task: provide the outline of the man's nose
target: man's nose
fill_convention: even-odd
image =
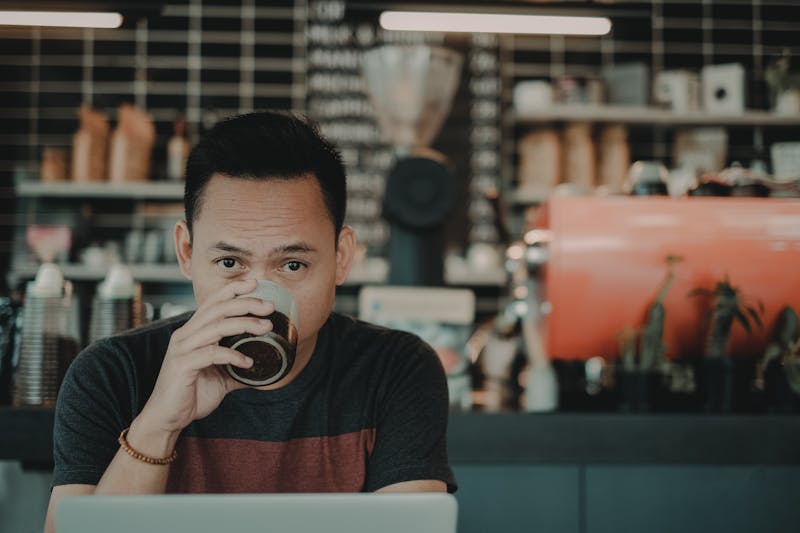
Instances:
[[[258,280],[267,280],[275,282],[274,276],[274,272],[273,272],[265,266],[253,266],[248,274],[248,278],[252,278]]]

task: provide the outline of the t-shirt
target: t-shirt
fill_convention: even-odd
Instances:
[[[443,480],[451,493],[457,488],[447,457],[446,438],[448,403],[445,373],[434,351],[414,335],[371,325],[333,312],[320,331],[312,357],[300,374],[289,385],[269,391],[248,388],[228,393],[218,408],[205,418],[193,422],[183,430],[177,444],[178,458],[170,465],[167,493],[299,492],[350,492],[373,491],[394,483],[426,479]],[[54,432],[54,484],[97,484],[119,448],[117,438],[143,408],[154,387],[171,334],[192,316],[186,314],[96,342],[84,350],[70,366],[60,391],[56,409]]]

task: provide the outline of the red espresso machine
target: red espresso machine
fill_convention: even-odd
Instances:
[[[731,357],[761,356],[780,310],[788,305],[800,310],[800,200],[772,198],[573,197],[553,195],[538,214],[536,228],[549,230],[544,264],[540,271],[541,300],[548,302],[542,328],[545,350],[550,359],[585,360],[598,356],[613,360],[619,355],[619,334],[627,328],[640,328],[667,274],[666,256],[671,255],[683,258],[674,268],[675,278],[665,298],[664,340],[667,358],[701,356],[704,346],[711,300],[688,295],[696,288],[711,289],[726,276],[749,305],[763,305],[763,330],[754,325],[749,335],[740,324],[733,324],[730,340]]]

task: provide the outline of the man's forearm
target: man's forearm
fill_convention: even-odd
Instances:
[[[165,492],[167,483],[170,465],[154,465],[135,458],[120,448],[96,486],[71,484],[54,487],[50,499],[44,529],[45,533],[55,533],[55,511],[57,503],[65,496],[96,494],[160,494]],[[127,440],[130,447],[143,455],[158,458],[171,456],[179,434],[148,430],[147,423],[137,418],[133,423],[127,435]]]
[[[150,464],[132,456],[120,447],[95,489],[95,494],[156,494],[165,492],[170,466],[169,464],[163,465]],[[168,433],[149,429],[144,421],[135,419],[127,435],[127,440],[131,448],[144,455],[155,458],[168,457],[173,453],[179,433]]]

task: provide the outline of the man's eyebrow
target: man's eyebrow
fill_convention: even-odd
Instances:
[[[314,253],[317,251],[314,247],[307,243],[303,242],[299,242],[290,244],[277,247],[272,250],[269,255],[272,256],[289,254],[298,253]]]
[[[315,253],[317,250],[309,244],[304,242],[298,242],[290,244],[284,245],[272,249],[268,255],[272,256],[299,253]],[[211,251],[222,251],[248,257],[253,255],[250,251],[220,240],[208,249]]]
[[[209,251],[220,251],[232,253],[239,255],[247,256],[251,256],[252,254],[250,251],[240,248],[232,244],[227,243],[223,241],[220,241],[209,247]]]

